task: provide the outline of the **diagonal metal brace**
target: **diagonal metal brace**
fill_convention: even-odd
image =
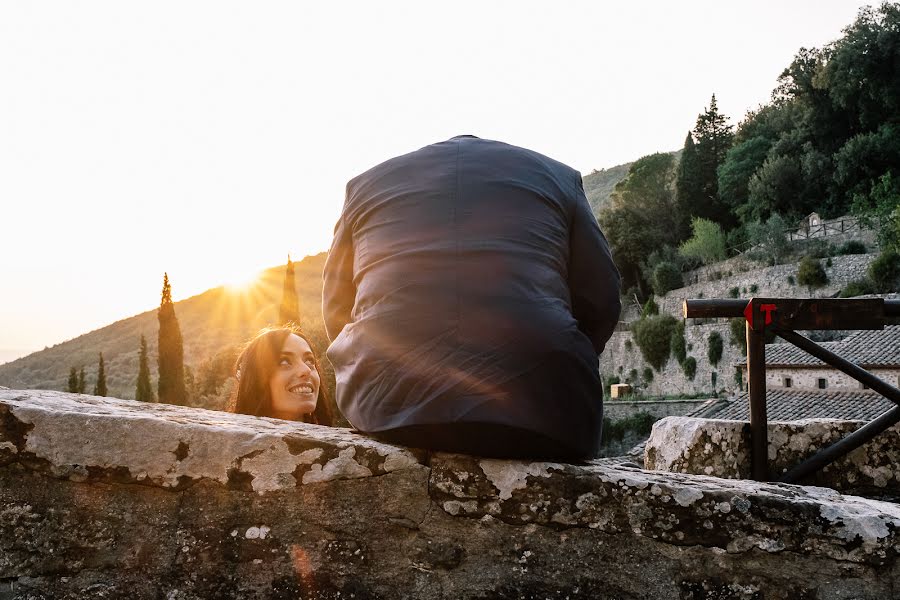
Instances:
[[[876,436],[900,421],[900,389],[889,384],[853,363],[835,354],[793,331],[775,329],[775,334],[864,384],[899,406],[894,408],[837,442],[821,450],[798,465],[781,477],[780,482],[795,483],[868,442]]]

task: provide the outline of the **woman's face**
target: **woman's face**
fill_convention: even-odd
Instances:
[[[305,415],[315,411],[320,384],[320,377],[315,367],[314,355],[308,343],[300,337],[291,333],[285,341],[277,361],[276,369],[270,380],[270,388],[273,417],[290,420],[299,420]]]

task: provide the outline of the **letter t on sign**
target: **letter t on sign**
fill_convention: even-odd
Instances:
[[[764,314],[764,325],[770,325],[773,320],[772,313],[777,311],[777,305],[769,303],[755,305],[759,307],[759,313]],[[754,309],[754,301],[752,300],[746,304],[744,311],[744,315],[751,328],[755,330],[761,329],[754,320],[756,312]]]

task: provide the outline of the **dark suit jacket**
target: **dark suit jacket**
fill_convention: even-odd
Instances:
[[[579,172],[533,151],[470,136],[460,136],[387,161],[351,180],[325,268],[323,308],[328,335],[333,341],[327,353],[336,371],[338,407],[356,428],[371,433],[402,426],[458,422],[505,424],[540,433],[587,454],[597,450],[602,423],[602,390],[597,361],[618,320],[620,280],[606,241],[587,203]]]

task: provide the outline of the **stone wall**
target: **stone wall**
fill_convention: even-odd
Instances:
[[[787,282],[790,275],[796,281],[798,264],[794,263],[761,268],[739,256],[714,267],[725,275],[722,279],[695,284],[669,292],[666,296],[656,299],[662,313],[670,314],[678,319],[683,319],[683,303],[685,299],[710,298],[731,298],[731,288],[738,288],[740,298],[765,297],[829,297],[835,295],[848,283],[862,276],[877,254],[833,256],[832,267],[825,268],[830,280],[829,284],[811,293],[805,287]],[[689,346],[688,355],[694,357],[697,362],[696,374],[693,380],[687,378],[675,359],[671,358],[661,373],[654,372],[653,383],[641,385],[645,394],[656,395],[715,393],[724,390],[727,394],[740,390],[735,374],[736,366],[746,362],[746,356],[742,347],[731,343],[729,323],[726,319],[703,321],[687,319],[684,335]],[[626,376],[633,368],[640,374],[648,366],[644,361],[630,331],[617,330],[610,339],[600,359],[601,374],[608,376],[616,375],[624,382]],[[723,357],[717,366],[711,365],[707,357],[709,334],[718,330],[724,341]],[[621,318],[629,320],[637,319],[639,314],[634,307],[628,307]],[[715,388],[711,380],[714,371],[716,379]],[[755,292],[750,291],[753,285],[758,286]],[[727,275],[730,268],[733,275]]]
[[[750,478],[750,441],[749,424],[741,421],[670,417],[656,422],[645,448],[645,468],[673,472],[702,474],[728,478]],[[900,423],[877,436],[868,443],[841,458],[809,478],[805,483],[828,487],[848,492],[900,499]],[[823,447],[827,447],[862,426],[864,422],[827,419],[811,419],[798,421],[768,423],[768,458],[771,478],[776,479]]]
[[[489,460],[469,456],[422,452],[381,444],[344,430],[200,410],[53,392],[0,390],[0,596],[3,600],[101,598],[188,600],[204,598],[439,598],[796,599],[885,599],[900,595],[900,510],[897,505],[838,494],[831,490],[648,471],[599,463],[580,465]]]
[[[645,412],[657,419],[667,416],[674,415],[678,416],[685,415],[716,399],[691,399],[689,400],[664,400],[642,401],[619,401],[605,400],[604,405],[604,417],[614,421],[619,421],[633,416],[641,412]]]

